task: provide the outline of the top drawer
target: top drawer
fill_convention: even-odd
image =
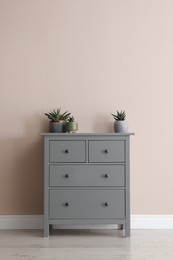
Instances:
[[[76,141],[50,141],[50,162],[58,162],[62,163],[67,162],[65,163],[72,162],[84,162],[86,161],[85,156],[85,141],[78,141],[74,140]]]
[[[96,162],[94,163],[105,162],[109,163],[124,162],[125,160],[125,142],[121,140],[116,140],[118,141],[89,141],[89,162]]]

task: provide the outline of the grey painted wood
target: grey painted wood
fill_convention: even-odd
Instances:
[[[48,137],[45,137],[44,140],[44,237],[50,236],[49,235],[49,188],[48,190],[49,184],[49,141]]]
[[[54,133],[47,132],[39,134],[43,136],[48,136],[53,137],[53,136],[57,137],[61,137],[63,136],[68,137],[72,137],[87,136],[91,137],[92,136],[96,136],[94,137],[100,136],[98,137],[103,136],[105,137],[110,136],[114,137],[119,136],[125,136],[136,135],[133,133],[116,133],[112,132],[108,133]]]
[[[108,163],[115,162],[124,162],[125,160],[125,154],[124,147],[125,145],[123,140],[116,141],[112,140],[113,141],[89,141],[89,162],[110,162]]]
[[[125,236],[128,237],[130,236],[130,139],[128,138],[126,138],[126,147],[125,151],[126,161],[126,193],[125,200],[126,212],[126,216],[125,220],[126,218],[125,227]]]
[[[125,165],[50,165],[50,176],[49,178],[50,182],[50,186],[105,186],[124,186],[125,184]]]
[[[125,225],[125,220],[123,219],[49,219],[49,223],[55,225],[98,225],[102,224],[100,225],[111,224],[121,224]]]
[[[85,141],[77,141],[79,140],[73,141],[69,141],[63,140],[65,141],[50,141],[50,162],[57,162],[61,163],[68,162],[85,162]]]
[[[99,219],[108,219],[112,218],[116,219],[123,219],[125,216],[124,193],[124,190],[69,190],[55,190],[50,190],[50,219],[69,219],[73,218],[77,219],[81,218],[90,219],[88,218]]]
[[[44,139],[44,236],[49,236],[49,226],[56,224],[107,224],[118,224],[125,229],[125,236],[130,236],[130,146],[129,142],[130,136],[134,133],[100,133],[96,134],[88,133],[69,134],[63,133],[43,133]],[[66,207],[61,204],[68,199],[71,205]],[[108,206],[103,205],[103,200],[105,204],[109,200]],[[109,169],[108,179],[105,175]],[[64,178],[65,173],[69,175],[68,178]],[[101,153],[106,150],[107,148],[109,153]],[[68,153],[64,152],[68,149]]]

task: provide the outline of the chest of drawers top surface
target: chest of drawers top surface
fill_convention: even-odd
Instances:
[[[64,136],[68,137],[75,136],[85,136],[83,137],[87,136],[92,137],[92,136],[96,137],[100,137],[105,136],[109,137],[124,136],[128,136],[133,135],[135,134],[131,132],[127,133],[112,133],[114,132],[110,133],[56,133],[44,132],[39,135],[45,136],[60,137]]]

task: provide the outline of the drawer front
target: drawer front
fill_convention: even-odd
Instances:
[[[79,190],[50,190],[50,219],[80,219],[78,218],[87,219],[125,219],[125,213],[124,190]]]
[[[125,145],[124,141],[118,140],[120,141],[89,141],[89,162],[106,162],[110,163],[117,162],[124,162],[125,160]]]
[[[50,162],[62,162],[60,163],[67,162],[84,162],[86,161],[85,156],[85,141],[50,141]]]
[[[49,178],[50,186],[124,186],[125,184],[125,169],[124,165],[103,165],[99,166],[93,165],[50,165],[50,174]]]

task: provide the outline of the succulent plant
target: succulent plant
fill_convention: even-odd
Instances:
[[[75,119],[72,115],[70,118],[69,116],[68,122],[75,122]]]
[[[78,129],[78,124],[79,123],[75,122],[75,118],[72,116],[70,117],[69,118],[66,124],[66,132],[71,133],[75,133]]]
[[[116,116],[115,114],[111,114],[116,121],[124,121],[126,119],[126,115],[125,111],[122,111],[122,109],[119,113],[118,110]]]
[[[67,121],[69,118],[71,114],[72,113],[68,113],[68,111],[66,111],[63,113],[59,112],[61,111],[61,108],[60,108],[55,111],[54,109],[53,111],[48,113],[43,113],[52,121],[60,121],[64,120],[62,121]]]

